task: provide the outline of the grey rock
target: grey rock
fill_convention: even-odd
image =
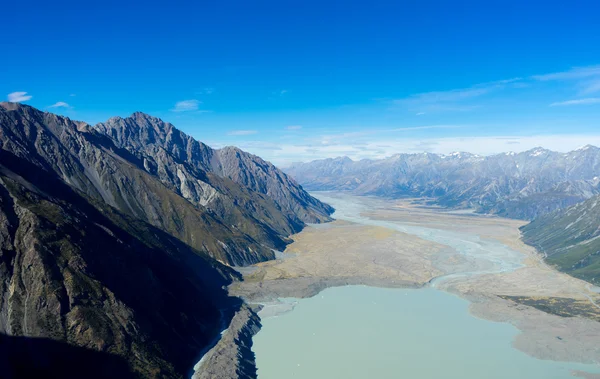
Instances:
[[[102,201],[129,215],[139,218],[170,233],[196,249],[206,252],[222,262],[232,265],[245,265],[274,258],[273,249],[282,249],[288,241],[287,236],[300,230],[305,225],[292,209],[285,210],[266,195],[203,170],[203,163],[196,160],[207,156],[209,150],[202,144],[190,138],[185,139],[186,143],[180,144],[184,137],[165,124],[159,124],[155,129],[123,127],[123,133],[137,131],[124,148],[115,144],[124,139],[121,135],[107,135],[84,123],[77,122],[21,104],[2,103],[0,107],[0,143],[3,149],[31,162],[42,169],[56,173],[64,182],[91,197]],[[304,207],[299,203],[288,207],[315,213],[315,209]],[[299,191],[317,204],[322,204],[296,187],[287,192]],[[320,217],[327,221],[330,209],[324,206],[325,212]],[[151,141],[164,141],[164,147],[153,145]],[[137,118],[157,120],[137,113]],[[176,157],[186,156],[184,161]]]
[[[600,149],[592,146],[586,146],[577,150],[563,154],[539,148],[516,154],[506,153],[489,156],[479,156],[467,153],[457,153],[442,155],[428,153],[416,154],[398,154],[386,159],[353,161],[346,157],[295,164],[285,170],[309,190],[340,190],[362,195],[374,195],[393,198],[402,197],[427,197],[433,203],[452,208],[474,208],[479,212],[530,220],[536,217],[582,201],[600,193]]]
[[[9,351],[10,372],[19,373],[65,376],[64,362],[57,352],[62,351],[82,359],[72,363],[71,370],[85,377],[160,377],[179,378],[188,376],[199,357],[237,313],[236,321],[246,313],[246,319],[233,348],[244,357],[250,345],[245,342],[256,327],[239,298],[229,296],[224,288],[240,275],[226,265],[246,265],[274,258],[273,248],[283,248],[289,241],[288,236],[302,229],[305,222],[327,222],[332,209],[316,200],[282,172],[259,158],[237,150],[214,151],[157,119],[138,113],[113,125],[94,127],[21,104],[0,103],[0,338],[0,351]],[[254,362],[249,358],[235,366],[240,375],[254,372]],[[102,361],[101,368],[89,374],[90,365]]]
[[[204,357],[193,376],[193,379],[222,379],[253,378],[257,378],[257,372],[255,360],[255,356],[251,349],[252,345],[252,338],[261,328],[260,318],[257,314],[258,309],[252,309],[249,305],[244,305],[234,316],[229,326],[223,333],[221,338],[218,342]]]
[[[198,354],[219,333],[221,325],[232,317],[220,310],[239,306],[239,300],[229,297],[223,288],[238,276],[232,270],[150,224],[123,214],[105,203],[88,197],[64,183],[55,173],[47,171],[4,150],[0,150],[0,333],[3,341],[10,336],[22,337],[17,346],[27,346],[25,358],[19,355],[13,357],[3,372],[23,372],[23,367],[17,367],[18,362],[27,359],[26,373],[33,367],[46,376],[64,372],[64,358],[61,365],[48,361],[53,354],[39,338],[54,342],[54,348],[72,354],[72,360],[79,356],[83,360],[69,362],[70,377],[113,377],[184,378],[194,364]],[[103,365],[88,375],[90,361]],[[119,357],[125,365],[115,364],[111,357]],[[91,357],[87,351],[102,353]]]

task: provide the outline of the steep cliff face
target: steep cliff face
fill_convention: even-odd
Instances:
[[[250,171],[257,161],[265,170],[237,174],[219,159],[218,153],[157,119],[137,113],[119,129],[91,126],[20,104],[0,103],[0,345],[2,373],[14,376],[97,377],[182,377],[190,375],[193,366],[235,314],[246,315],[240,300],[228,296],[224,288],[239,275],[226,265],[244,265],[274,258],[273,248],[284,248],[289,235],[300,230],[306,221],[327,221],[331,209],[314,199],[274,167],[252,156],[241,169]],[[238,366],[243,372],[253,371],[252,361]],[[73,357],[70,363],[62,354]]]
[[[2,148],[46,170],[54,172],[66,183],[95,199],[101,200],[127,214],[141,219],[170,233],[196,249],[206,252],[220,261],[233,265],[244,265],[274,258],[272,250],[285,247],[287,236],[300,230],[304,224],[293,212],[284,210],[265,195],[203,170],[199,163],[195,166],[184,161],[179,161],[163,148],[146,142],[159,138],[151,134],[134,136],[140,140],[127,146],[130,150],[115,145],[110,137],[83,123],[79,123],[23,105],[4,103],[0,107],[0,143]],[[203,145],[194,141],[200,152]],[[158,128],[161,133],[170,130]]]
[[[264,219],[276,230],[280,230],[282,225],[278,220],[283,219],[292,224],[296,228],[306,222],[313,223],[328,221],[332,208],[312,197],[291,178],[271,164],[258,157],[232,147],[215,150],[185,134],[172,125],[152,116],[137,112],[127,118],[114,117],[103,123],[98,124],[94,127],[112,138],[118,146],[126,149],[142,159],[148,171],[156,173],[163,183],[167,183],[173,188],[180,188],[180,192],[191,201],[201,202],[210,207],[221,207],[224,199],[228,200],[225,189],[242,188],[251,192],[252,202],[262,206],[249,211],[259,219]],[[219,196],[196,196],[203,191],[188,187],[188,191],[183,190],[182,183],[205,183],[216,189]],[[183,164],[190,169],[186,172],[177,171]]]
[[[296,181],[270,163],[257,156],[247,153],[235,147],[226,147],[217,151],[212,161],[213,170],[218,174],[227,177],[244,186],[260,193],[266,194],[271,198],[283,209],[290,210],[304,222],[313,223],[319,223],[331,220],[328,216],[333,212],[333,208],[309,195]]]
[[[220,310],[239,307],[239,302],[227,296],[223,288],[236,275],[231,270],[166,233],[140,220],[129,217],[100,201],[92,199],[66,185],[58,176],[4,150],[0,150],[0,332],[12,336],[46,338],[29,343],[17,342],[11,337],[2,337],[2,346],[11,352],[12,357],[3,373],[42,373],[48,375],[69,373],[68,377],[164,377],[182,378],[187,375],[203,349],[218,333],[232,315]],[[76,360],[69,362],[68,370],[54,361],[48,343],[58,351],[71,352]]]

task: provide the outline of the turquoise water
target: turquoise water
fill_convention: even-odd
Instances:
[[[577,369],[600,373],[599,366],[584,365],[538,360],[512,348],[511,341],[518,332],[511,324],[490,322],[473,317],[468,311],[468,302],[451,294],[431,288],[414,290],[376,288],[360,286],[329,288],[313,298],[299,300],[293,311],[263,320],[263,327],[254,339],[259,379],[303,378],[317,379],[322,378],[454,378],[471,379],[542,378],[546,379],[573,378],[570,371]]]
[[[263,319],[263,327],[254,340],[259,379],[282,378],[409,378],[514,379],[521,378],[536,379],[573,378],[571,371],[576,370],[600,373],[600,366],[546,361],[533,358],[512,347],[512,340],[519,331],[510,324],[492,322],[473,317],[468,310],[468,301],[434,288],[414,290],[373,288],[360,286],[329,288],[313,298],[299,300],[293,311]],[[316,193],[316,197],[336,207],[335,218],[368,225],[375,225],[411,234],[449,246],[465,259],[466,265],[449,268],[450,272],[431,281],[432,288],[446,282],[480,274],[512,271],[522,266],[523,255],[495,241],[480,239],[476,234],[462,233],[397,222],[371,219],[360,214],[374,206],[357,198],[329,193]]]

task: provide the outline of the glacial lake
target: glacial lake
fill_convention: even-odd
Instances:
[[[353,378],[407,378],[518,379],[573,379],[572,370],[600,373],[599,366],[539,360],[511,347],[511,341],[519,331],[510,324],[492,322],[476,318],[468,312],[469,302],[451,294],[431,288],[419,289],[387,289],[362,286],[328,288],[313,298],[299,300],[293,311],[262,320],[263,327],[254,340],[259,379],[304,378],[308,379]]]
[[[390,289],[356,286],[329,288],[312,298],[298,300],[293,310],[274,317],[267,317],[262,320],[263,327],[253,339],[259,379],[303,378],[309,379],[352,378],[408,378],[515,379],[522,378],[533,379],[574,378],[572,371],[577,370],[600,374],[600,366],[542,360],[530,356],[514,348],[511,343],[519,331],[509,323],[498,323],[477,318],[469,313],[469,301],[434,287],[448,280],[455,280],[474,275],[512,271],[522,266],[523,255],[499,243],[481,239],[475,234],[453,232],[402,223],[370,219],[362,215],[369,207],[350,198],[327,193],[313,193],[318,198],[336,207],[335,218],[357,223],[386,227],[449,246],[464,257],[469,264],[433,281],[430,288],[418,289]],[[290,304],[295,299],[284,299],[284,303]]]

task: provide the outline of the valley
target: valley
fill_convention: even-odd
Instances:
[[[509,181],[508,192],[495,191],[496,198],[480,197],[496,184],[455,181],[445,195],[434,188],[441,179],[434,177],[412,196],[361,193],[360,186],[345,192],[308,192],[293,178],[263,159],[233,147],[213,149],[159,119],[137,111],[128,118],[115,117],[94,126],[16,103],[0,103],[0,264],[1,336],[4,350],[15,351],[5,363],[17,376],[50,373],[67,377],[88,373],[91,362],[107,362],[106,371],[96,374],[138,377],[252,378],[265,372],[265,357],[275,360],[280,350],[265,352],[283,341],[277,336],[297,327],[304,331],[320,323],[319,312],[311,314],[313,326],[302,326],[304,317],[283,326],[288,331],[272,332],[273,320],[286,320],[305,304],[346,309],[328,321],[338,325],[374,324],[380,312],[392,312],[378,330],[362,328],[362,338],[381,338],[373,347],[393,346],[388,334],[403,340],[402,350],[410,353],[413,341],[401,339],[405,330],[392,321],[396,317],[421,334],[434,325],[463,325],[444,341],[418,340],[422,346],[437,347],[468,334],[467,329],[479,322],[482,335],[495,335],[497,340],[489,342],[472,333],[468,349],[497,349],[508,360],[517,359],[536,376],[543,376],[557,364],[557,379],[573,373],[583,377],[599,372],[600,296],[597,286],[597,185],[577,162],[570,165],[569,175],[544,177],[545,185],[525,185],[519,173],[505,172],[500,179]],[[530,215],[512,214],[511,220],[487,205],[514,201],[509,192],[518,191],[520,201],[532,202]],[[82,357],[67,373],[63,360],[33,359],[46,356],[50,345]],[[594,168],[595,147],[577,151],[576,160]],[[367,363],[387,367],[384,353],[370,348]],[[352,331],[340,329],[338,337],[318,343],[332,349]],[[372,312],[365,306],[373,296],[382,299],[383,310]],[[537,157],[553,153],[521,157],[537,168],[545,166]],[[458,192],[469,195],[458,202],[446,200]],[[331,302],[321,303],[324,294],[335,294]],[[411,326],[412,319],[429,321]],[[452,158],[478,161],[472,156]],[[327,183],[329,172],[318,178]]]
[[[433,288],[468,300],[470,315],[487,320],[511,324],[519,331],[507,340],[517,349],[536,359],[585,363],[592,372],[600,362],[600,352],[596,342],[600,338],[599,307],[600,296],[589,283],[559,272],[545,263],[536,251],[521,240],[519,227],[525,224],[521,221],[421,206],[410,200],[386,200],[370,197],[360,197],[334,192],[312,193],[335,208],[334,223],[311,226],[293,237],[294,241],[285,251],[281,259],[257,264],[245,273],[244,281],[230,285],[230,292],[264,306],[259,314],[266,325],[272,317],[287,317],[287,312],[293,312],[295,302],[287,299],[312,297],[329,287],[357,285],[391,288]],[[261,366],[259,350],[258,365],[260,375]]]

